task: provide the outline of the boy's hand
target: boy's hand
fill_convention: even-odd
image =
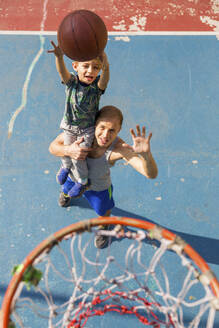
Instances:
[[[109,64],[107,56],[105,52],[103,52],[100,57],[102,62],[102,70],[106,70],[109,69]]]
[[[47,51],[47,53],[55,53],[53,54],[57,57],[63,57],[63,52],[61,48],[52,41],[50,41],[50,42],[53,47],[53,49]]]
[[[110,72],[109,65],[106,53],[104,52],[103,51],[101,55],[99,55],[99,58],[102,64],[101,70],[102,68],[102,70],[99,81],[98,82],[98,86],[100,90],[105,90],[109,81],[110,76]]]

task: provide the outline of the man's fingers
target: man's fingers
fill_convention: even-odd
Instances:
[[[149,142],[152,136],[152,133],[150,131],[148,138]]]
[[[133,138],[135,138],[137,134],[137,137],[144,137],[145,139],[146,133],[146,128],[144,125],[142,128],[142,133],[139,125],[136,125],[136,135],[134,129],[130,129],[130,132]]]
[[[140,126],[138,125],[136,125],[137,136],[140,137],[141,135]]]
[[[130,132],[133,138],[137,137],[136,136],[134,130],[134,128],[133,130],[131,127]]]
[[[85,160],[87,156],[84,154],[82,154],[78,156],[77,160]]]
[[[75,141],[75,144],[79,145],[84,141],[84,137],[81,137],[81,138]]]
[[[80,147],[80,151],[81,150],[84,152],[89,152],[93,149],[92,148],[84,147]]]
[[[83,152],[88,152],[92,150],[92,148],[90,147],[81,147],[80,144],[84,141],[84,137],[81,137],[81,138],[75,141],[75,144],[79,146],[80,146],[80,150],[85,151]]]

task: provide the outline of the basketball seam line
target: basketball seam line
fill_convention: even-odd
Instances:
[[[71,19],[72,32],[74,36],[74,41],[80,53],[81,51],[80,47],[77,41],[77,37],[76,39],[75,34],[73,23],[73,22]]]
[[[85,15],[82,14],[84,13],[80,13],[80,14],[86,21],[92,30],[95,36],[96,44],[97,48],[97,52],[99,52],[99,45],[96,35],[95,31],[89,21],[87,20]]]

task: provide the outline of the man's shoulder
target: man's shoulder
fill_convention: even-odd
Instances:
[[[117,149],[115,150],[117,150],[123,147],[122,146],[122,145],[124,142],[121,138],[117,136],[117,137],[114,144],[113,150]]]
[[[118,138],[118,140],[112,152],[112,156],[110,156],[110,160],[115,161],[122,159],[126,160],[126,161],[130,159],[134,156],[136,156],[136,154],[134,154],[131,148],[125,141],[120,138]]]
[[[129,148],[125,146],[127,146],[127,145],[125,141],[123,139],[119,137],[118,136],[115,144],[115,145],[113,149],[113,151],[115,151],[123,153],[127,150],[129,150]]]

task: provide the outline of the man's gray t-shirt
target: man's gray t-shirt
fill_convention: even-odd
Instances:
[[[97,158],[92,158],[88,157],[86,158],[88,169],[88,177],[91,183],[89,190],[98,191],[102,191],[108,189],[111,185],[112,184],[111,180],[110,171],[110,167],[113,166],[109,164],[109,159],[110,155],[116,144],[118,140],[118,136],[106,151],[101,157]],[[74,182],[74,168],[72,168],[70,175],[71,178]]]

